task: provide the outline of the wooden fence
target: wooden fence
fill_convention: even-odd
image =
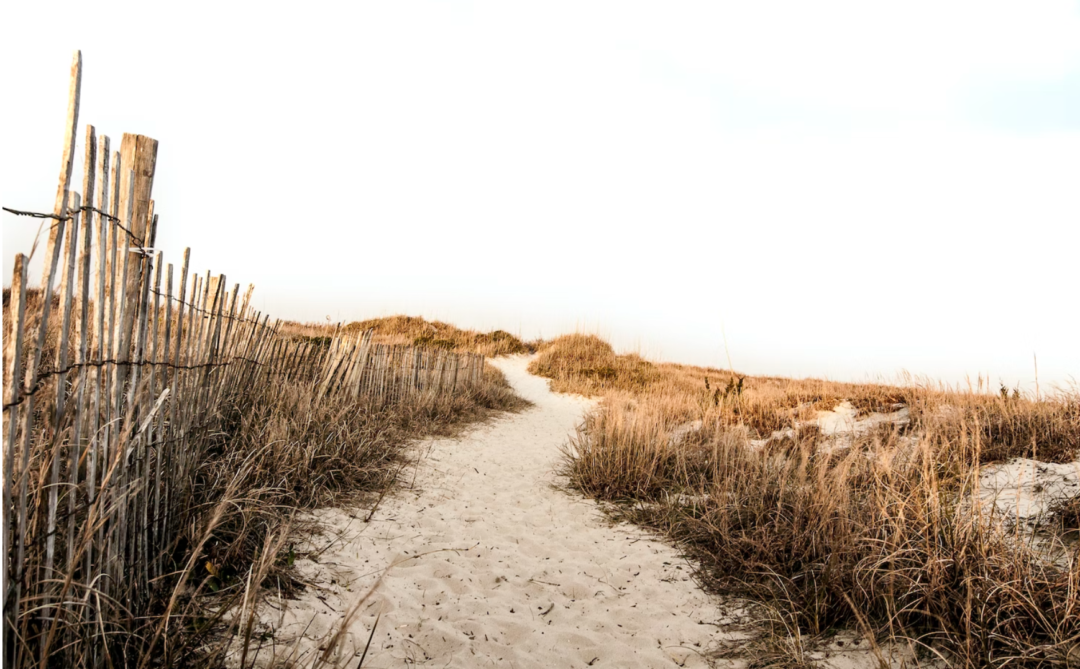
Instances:
[[[73,66],[63,159],[54,212],[35,215],[51,222],[41,288],[29,289],[26,256],[16,254],[10,294],[5,301],[3,440],[4,665],[23,666],[49,661],[39,649],[60,648],[83,664],[101,664],[94,648],[112,634],[112,621],[142,606],[155,579],[175,568],[164,561],[170,538],[178,532],[194,471],[211,436],[220,431],[222,400],[255,385],[285,381],[312,383],[320,399],[339,392],[370,401],[372,409],[410,397],[460,392],[482,381],[484,360],[481,356],[374,344],[370,332],[318,341],[288,339],[277,332],[277,323],[251,306],[252,287],[229,289],[224,275],[189,276],[189,250],[185,250],[178,274],[154,247],[159,222],[151,192],[157,145],[151,138],[125,134],[119,151],[110,154],[110,141],[86,127],[82,194],[71,189],[82,60],[78,53]]]

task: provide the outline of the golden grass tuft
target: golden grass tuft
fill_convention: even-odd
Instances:
[[[552,389],[561,392],[571,392],[587,395],[595,395],[615,390],[640,391],[659,378],[654,365],[635,355],[616,355],[610,344],[593,335],[572,334],[559,337],[540,346],[537,357],[530,363],[529,372],[553,379]]]

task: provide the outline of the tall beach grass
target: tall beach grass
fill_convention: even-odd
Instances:
[[[763,603],[790,624],[786,632],[820,638],[847,627],[877,642],[913,649],[912,657],[963,667],[1004,666],[1080,666],[1080,572],[1075,545],[1059,534],[1035,540],[999,512],[977,502],[981,468],[1016,456],[1064,463],[1076,459],[1080,436],[1080,397],[1069,392],[1042,399],[914,384],[892,386],[750,377],[721,370],[651,363],[634,356],[620,356],[596,337],[575,334],[545,344],[531,370],[552,378],[555,389],[605,397],[568,448],[565,469],[574,487],[609,504],[613,514],[657,529],[675,539],[697,563],[702,583],[716,592],[746,596]],[[846,400],[864,416],[877,412],[892,415],[903,407],[906,420],[886,421],[839,441],[821,433],[812,419]],[[798,664],[794,651],[775,666]]]

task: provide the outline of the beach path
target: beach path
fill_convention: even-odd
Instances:
[[[595,503],[565,489],[557,472],[566,443],[592,405],[589,399],[550,392],[547,380],[528,374],[526,357],[494,359],[516,391],[535,405],[519,413],[500,416],[455,439],[430,440],[421,444],[415,471],[405,470],[402,487],[384,500],[368,524],[360,512],[332,509],[317,512],[317,519],[339,537],[316,559],[296,562],[302,578],[312,584],[297,600],[278,602],[259,614],[264,628],[271,629],[279,660],[290,655],[300,666],[308,666],[345,614],[386,571],[348,626],[337,659],[359,657],[379,616],[364,667],[624,667],[709,666],[704,657],[721,634],[718,624],[726,618],[717,598],[705,594],[691,578],[691,567],[672,546],[633,525],[611,523]]]

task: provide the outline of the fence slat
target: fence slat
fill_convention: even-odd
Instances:
[[[68,191],[73,169],[81,90],[82,59],[80,51],[76,51],[72,62],[69,89],[69,96],[60,174],[53,212],[58,217],[66,215],[68,207]],[[46,250],[46,258],[51,257],[63,230],[55,224],[50,229]],[[46,288],[46,282],[51,280],[48,262],[43,269],[42,287]]]
[[[16,522],[22,529],[19,534],[14,570],[15,584],[13,598],[9,605],[21,610],[23,602],[21,600],[26,547],[26,528],[29,521],[27,513],[30,453],[32,448],[34,392],[38,379],[38,371],[46,340],[52,299],[52,286],[59,262],[60,250],[59,244],[53,244],[50,255],[45,259],[47,269],[41,292],[41,313],[36,341],[33,346],[30,364],[25,371],[25,384],[29,394],[25,401],[25,408],[21,414],[23,425],[23,441],[21,465],[18,470],[19,482],[19,508]],[[60,238],[66,228],[66,222],[61,219],[53,226]],[[18,633],[25,635],[28,622],[23,616]],[[14,662],[20,662],[20,656],[16,654]]]
[[[56,526],[61,464],[60,448],[63,440],[62,420],[67,398],[66,370],[68,362],[69,332],[75,287],[74,283],[77,258],[77,245],[80,220],[80,194],[72,191],[69,195],[71,207],[70,213],[71,219],[66,227],[64,239],[64,249],[66,256],[60,288],[62,314],[59,345],[56,352],[55,365],[59,373],[55,376],[56,392],[52,457],[48,503],[48,516],[44,578],[51,579],[55,556]],[[49,615],[47,604],[43,609],[43,615]]]
[[[110,201],[109,244],[106,274],[106,291],[108,298],[107,315],[106,319],[109,323],[109,329],[105,332],[107,357],[114,358],[116,353],[115,338],[115,315],[117,296],[115,289],[118,269],[117,265],[118,239],[121,233],[117,224],[119,208],[119,179],[121,168],[119,152],[114,152],[110,182],[112,190]]]
[[[89,429],[90,437],[85,485],[88,506],[93,505],[96,499],[98,453],[100,449],[99,428],[101,423],[102,389],[108,374],[103,363],[106,356],[105,319],[107,273],[108,267],[108,241],[112,224],[106,220],[103,214],[95,216],[95,228],[97,240],[94,311],[93,316],[92,357],[98,364],[92,371],[93,395],[91,400]],[[97,163],[98,208],[103,212],[108,212],[110,191],[109,172],[110,138],[103,134],[99,139]],[[95,544],[91,542],[86,551],[84,572],[88,575],[93,571]]]
[[[12,492],[15,482],[14,459],[20,412],[19,401],[22,397],[20,387],[26,308],[27,259],[22,253],[16,255],[10,295],[11,302],[5,325],[11,327],[4,341],[7,362],[5,366],[4,403],[9,408],[4,411],[4,422],[5,430],[3,500],[5,514],[9,514],[12,507]],[[9,528],[13,524],[5,517],[3,524],[3,541],[6,558],[3,571],[4,623],[3,635],[5,646],[5,659],[8,666],[13,666],[15,658],[6,651],[14,645],[8,643],[13,630],[17,629],[16,617],[19,607],[17,595],[13,600],[8,597],[10,581],[14,574],[9,573],[13,546]],[[23,526],[15,524],[16,529]]]
[[[84,413],[89,414],[86,408],[86,390],[89,379],[96,379],[96,373],[84,367],[89,359],[88,348],[90,344],[92,323],[90,317],[91,258],[93,254],[93,223],[95,218],[92,212],[95,204],[97,141],[94,126],[88,124],[86,131],[83,189],[86,199],[83,204],[88,208],[81,221],[82,239],[78,267],[78,333],[79,337],[77,362],[80,366],[77,385],[78,390],[74,428],[69,454],[68,518],[73,518],[75,514],[79,488],[79,462],[83,452]],[[74,523],[68,521],[66,563],[70,568],[73,563],[74,539]]]

